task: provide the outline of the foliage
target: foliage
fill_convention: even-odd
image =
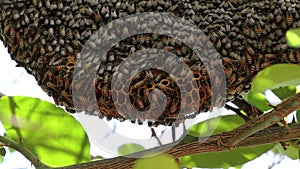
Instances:
[[[287,31],[286,36],[287,41],[288,45],[292,47],[299,48],[300,46],[300,28],[294,28],[296,29],[291,29]]]
[[[130,144],[125,144],[119,147],[118,149],[118,153],[121,157],[122,156],[133,153],[141,151],[145,149],[143,146],[137,144],[129,143]]]
[[[134,169],[152,169],[156,168],[169,169],[180,169],[178,165],[175,160],[171,157],[167,155],[163,154],[159,155],[157,155],[152,157],[144,158],[138,160],[134,167]]]
[[[6,138],[10,139],[16,143],[22,145],[37,156],[41,161],[50,166],[63,166],[85,162],[90,160],[90,144],[87,136],[80,123],[62,109],[55,106],[55,105],[39,99],[22,96],[17,96],[11,97],[5,96],[0,99],[0,119],[6,130]]]

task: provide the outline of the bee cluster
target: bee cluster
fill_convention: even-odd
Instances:
[[[115,118],[121,120],[127,119],[118,112],[115,106],[124,104],[121,96],[129,96],[131,104],[140,111],[147,111],[150,106],[149,98],[153,100],[160,100],[151,93],[158,89],[163,91],[166,96],[166,110],[157,118],[152,118],[156,113],[132,120],[141,123],[146,119],[150,120],[149,125],[171,125],[177,118],[180,107],[180,92],[171,75],[155,69],[149,69],[136,74],[131,81],[129,93],[126,93],[126,88],[118,85],[116,89],[120,99],[114,103],[112,99],[111,81],[114,73],[117,69],[118,65],[130,55],[136,52],[151,48],[161,49],[165,51],[173,53],[184,61],[192,71],[194,76],[193,83],[189,82],[191,96],[196,90],[201,99],[198,100],[200,108],[185,113],[186,118],[192,117],[200,112],[211,110],[212,106],[222,106],[225,102],[217,101],[218,105],[211,105],[213,93],[211,89],[211,83],[208,74],[209,70],[204,63],[190,47],[179,40],[168,36],[151,33],[137,34],[119,42],[110,49],[105,57],[80,56],[84,61],[80,66],[87,67],[98,66],[95,82],[95,92],[99,108],[102,113],[97,112],[94,107],[87,107],[89,98],[83,92],[90,90],[83,85],[76,84],[76,89],[82,91],[82,95],[76,98],[82,105],[74,106],[72,95],[72,82],[75,75],[74,71],[80,51],[86,45],[91,49],[97,48],[99,44],[88,40],[99,28],[121,17],[144,12],[167,12],[191,22],[204,32],[222,58],[227,86],[227,100],[233,99],[249,89],[250,84],[257,72],[266,67],[276,63],[300,63],[300,50],[289,48],[286,43],[285,33],[288,29],[300,26],[299,12],[300,8],[300,2],[296,0],[276,0],[272,1],[264,0],[260,1],[248,0],[214,0],[210,1],[200,0],[196,1],[182,0],[134,0],[130,1],[110,0],[0,0],[0,38],[17,64],[25,69],[34,76],[42,89],[55,99],[55,104],[65,106],[71,112],[82,110],[89,114],[97,115],[108,119]],[[110,29],[105,31],[106,35],[102,41],[108,44],[119,38],[111,30],[120,29],[120,34],[128,35],[128,27],[113,25]],[[138,25],[146,30],[162,22],[170,22],[167,18],[161,21],[153,20],[147,25]],[[174,72],[182,72],[182,68],[172,65]],[[179,23],[171,20],[172,27],[176,28]],[[118,71],[125,73],[132,70],[126,68]],[[222,80],[214,80],[213,83],[222,83]],[[115,76],[121,79],[123,75],[119,73]],[[76,72],[83,75],[89,72]],[[187,115],[194,112],[191,116]]]

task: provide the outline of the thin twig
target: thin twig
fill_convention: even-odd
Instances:
[[[245,115],[240,112],[240,109],[235,108],[227,104],[225,104],[224,108],[225,108],[232,111],[245,120],[246,122],[252,120],[247,116]]]
[[[16,143],[16,142],[6,137],[2,136],[0,136],[0,142],[4,145],[8,147],[12,148],[18,151],[28,159],[36,168],[43,169],[47,169],[50,167],[48,167],[40,161],[38,157],[36,156],[25,147],[24,145]]]
[[[152,136],[150,137],[153,137],[157,140],[159,145],[162,146],[163,144],[158,137],[154,129],[155,128],[151,128]]]
[[[222,138],[222,143],[229,145],[231,147],[235,146],[238,142],[251,135],[270,126],[279,122],[282,122],[283,118],[285,117],[294,111],[298,109],[300,109],[300,93],[297,94],[293,96],[292,96],[285,99],[271,111],[256,118],[233,130],[234,134],[233,135],[229,140],[225,141],[224,142]]]

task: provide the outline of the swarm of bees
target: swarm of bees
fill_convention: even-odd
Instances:
[[[114,118],[124,121],[128,119],[141,123],[145,120],[149,120],[149,125],[171,125],[178,120],[178,114],[181,104],[180,90],[171,74],[155,69],[144,70],[135,75],[130,83],[129,94],[123,86],[115,86],[119,98],[129,96],[130,100],[126,105],[132,104],[134,108],[140,111],[147,111],[150,107],[149,100],[159,100],[158,95],[150,94],[158,90],[162,90],[166,98],[166,106],[164,111],[156,118],[156,112],[143,115],[137,119],[125,116],[116,110],[116,105],[124,105],[123,99],[113,102],[111,83],[113,75],[120,63],[133,53],[151,48],[161,49],[165,51],[173,53],[184,61],[192,71],[195,83],[190,82],[190,95],[197,93],[200,97],[198,101],[200,108],[185,113],[180,122],[186,118],[191,118],[198,113],[211,110],[213,106],[224,106],[224,101],[217,101],[217,105],[212,105],[212,97],[211,84],[207,68],[194,51],[181,41],[172,37],[152,33],[138,34],[121,41],[110,49],[106,56],[102,58],[88,58],[85,67],[101,62],[94,82],[96,91],[95,92],[100,112],[94,108],[84,107],[90,99],[83,92],[89,90],[77,83],[77,89],[82,91],[81,97],[75,98],[83,104],[74,106],[72,95],[72,82],[78,54],[85,44],[92,49],[99,45],[88,40],[98,29],[116,19],[133,14],[147,12],[167,12],[190,22],[197,26],[206,35],[222,58],[227,86],[227,100],[231,100],[247,91],[255,75],[262,69],[275,63],[300,63],[300,50],[289,48],[286,43],[285,33],[288,29],[300,27],[300,2],[296,0],[276,0],[272,1],[266,0],[259,1],[247,0],[214,0],[210,1],[202,0],[194,1],[184,0],[180,1],[174,0],[135,0],[129,1],[107,0],[2,0],[0,3],[0,38],[8,49],[12,59],[16,61],[18,66],[24,67],[28,72],[34,76],[42,89],[55,99],[55,104],[65,106],[68,111],[73,112],[83,110],[88,114],[95,115],[109,119]],[[108,30],[105,42],[111,42],[118,38]],[[147,25],[139,25],[145,28],[158,24],[158,21],[154,20]],[[128,28],[123,27],[121,31],[124,35],[128,34]],[[174,72],[181,72],[180,67],[173,65]],[[176,28],[179,23],[172,21],[172,25]],[[122,73],[115,76],[122,79]],[[125,72],[130,70],[125,68],[120,72]],[[89,72],[79,72],[84,75]],[[169,22],[166,18],[163,22]]]

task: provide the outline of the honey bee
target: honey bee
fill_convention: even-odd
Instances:
[[[102,15],[107,15],[105,14],[109,13],[109,7],[107,5],[103,5],[100,12],[101,12]]]
[[[135,102],[138,109],[139,110],[143,110],[144,108],[144,104],[142,100],[140,99],[142,98],[137,98]]]
[[[243,26],[243,32],[246,36],[250,36],[251,32],[250,28],[247,26]]]
[[[151,36],[148,34],[147,34],[143,36],[144,38],[145,43],[148,44],[151,42]]]
[[[230,43],[226,43],[225,48],[227,49],[231,48],[231,44]]]
[[[294,54],[292,53],[294,52],[289,52],[288,57],[288,58],[290,61],[295,63],[296,61],[297,63],[297,60]]]
[[[251,17],[247,17],[246,20],[246,24],[251,25],[249,26],[253,26],[255,23],[254,19]]]
[[[231,69],[224,69],[224,73],[227,78],[229,78],[232,74],[233,70]]]
[[[19,45],[20,49],[23,49],[24,47],[24,42],[23,38],[21,38],[19,33],[16,34],[16,39]]]
[[[213,41],[211,42],[216,42],[216,41],[218,37],[218,36],[215,32],[211,32],[209,35],[209,38]]]
[[[271,63],[269,62],[263,62],[265,63],[261,64],[261,68],[263,69],[271,65]]]
[[[247,51],[248,52],[252,55],[255,55],[255,52],[251,46],[248,45],[245,47]]]
[[[149,79],[153,79],[154,76],[153,75],[151,71],[152,70],[148,70],[144,72],[146,72],[145,78]]]
[[[227,50],[223,49],[222,49],[221,53],[223,56],[227,56],[228,54]]]
[[[172,12],[180,5],[177,4],[172,6],[168,9],[168,12]]]
[[[39,39],[41,34],[39,32],[37,33],[36,33],[33,39],[33,43],[36,43]]]
[[[58,1],[57,8],[60,10],[64,8],[63,2],[62,1]]]
[[[170,51],[174,50],[174,47],[172,46],[166,46],[162,49],[164,50],[167,51],[171,52]]]
[[[178,56],[182,56],[182,53],[180,49],[176,49],[175,52],[176,55]]]
[[[277,36],[281,37],[283,34],[281,29],[277,29],[276,32]]]
[[[255,29],[254,27],[256,35],[259,37],[261,36],[262,30],[262,29],[259,23],[255,24]]]
[[[40,53],[41,55],[45,55],[46,51],[45,50],[41,45],[40,48]]]
[[[229,85],[234,83],[236,80],[236,75],[235,74],[231,74],[231,75],[228,81]]]
[[[20,15],[18,11],[13,11],[13,19],[16,20],[20,18]]]
[[[136,89],[146,84],[145,83],[144,81],[139,81],[133,85],[133,88]]]
[[[65,28],[64,26],[60,26],[59,29],[59,35],[63,37],[65,37],[66,33]]]
[[[265,55],[266,59],[271,60],[275,59],[276,57],[276,55],[274,54],[267,54]]]
[[[171,45],[171,46],[175,46],[175,39],[171,37],[167,38],[170,40],[168,40]]]
[[[46,8],[50,9],[51,5],[50,0],[45,0],[45,4]]]
[[[175,113],[179,108],[176,104],[172,104],[170,107],[170,111],[171,113]]]
[[[71,96],[67,91],[63,90],[61,93],[64,98],[65,99],[66,99],[68,103],[72,103],[72,97]]]
[[[26,24],[29,24],[30,22],[29,17],[26,15],[24,15],[24,20]]]
[[[185,55],[187,54],[187,46],[185,45],[183,45],[181,49],[182,54]]]
[[[71,39],[73,38],[72,30],[69,28],[66,30],[66,38]],[[80,38],[80,36],[78,30],[75,30],[74,33],[75,36],[76,34],[77,32]],[[78,38],[77,37],[77,39],[78,39]]]
[[[283,17],[281,13],[280,13],[275,17],[275,21],[278,23],[280,23],[282,21]]]
[[[248,64],[251,65],[252,65],[252,62],[253,60],[251,56],[248,52],[245,52],[245,56]]]
[[[10,29],[10,37],[12,41],[14,41],[16,37],[16,33],[15,29]]]
[[[74,52],[73,48],[69,45],[67,45],[65,46],[68,52],[73,53]]]
[[[288,25],[290,26],[292,24],[293,20],[293,16],[291,11],[288,11],[286,14],[286,20]]]
[[[10,30],[11,29],[9,25],[7,24],[4,28],[3,32],[4,34],[8,34],[8,33]]]
[[[55,84],[49,81],[47,82],[46,83],[46,87],[51,89],[55,91],[56,92],[58,92]]]
[[[33,5],[37,7],[38,3],[38,0],[32,0]]]

